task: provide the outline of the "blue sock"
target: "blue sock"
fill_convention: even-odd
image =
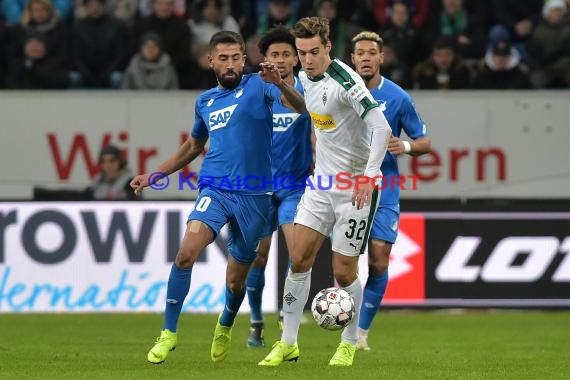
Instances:
[[[167,296],[165,311],[165,317],[163,329],[167,329],[176,333],[178,321],[185,298],[189,291],[190,285],[192,268],[179,268],[173,263],[168,281]]]
[[[251,267],[248,274],[246,282],[246,286],[249,304],[251,310],[250,313],[250,322],[263,322],[262,305],[262,295],[265,284],[265,266],[262,267]]]
[[[226,285],[226,289],[225,296],[226,294],[225,306],[220,319],[220,324],[223,326],[229,327],[233,326],[234,321],[245,296],[246,292],[243,290],[239,293],[232,293]]]
[[[388,270],[383,275],[369,275],[368,279],[365,286],[363,294],[363,300],[360,312],[359,324],[359,328],[365,330],[369,329],[381,303],[386,290],[388,279]]]

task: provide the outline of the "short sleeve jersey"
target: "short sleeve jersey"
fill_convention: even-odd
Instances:
[[[192,132],[194,138],[210,138],[210,146],[202,165],[198,183],[200,187],[207,185],[220,189],[253,194],[261,194],[273,191],[271,180],[272,176],[271,167],[273,116],[271,107],[275,101],[280,102],[280,93],[277,87],[263,81],[258,74],[244,75],[238,86],[232,90],[217,87],[202,93],[195,102],[195,120]],[[247,179],[248,185],[243,185]],[[203,179],[208,178],[207,182]]]

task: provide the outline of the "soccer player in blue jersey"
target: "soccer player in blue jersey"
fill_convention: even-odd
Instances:
[[[375,100],[379,103],[392,129],[392,136],[389,143],[388,151],[381,165],[381,171],[386,181],[383,185],[379,206],[374,219],[368,244],[369,275],[364,289],[359,321],[359,338],[357,344],[357,349],[370,350],[367,342],[368,332],[386,290],[388,279],[389,255],[398,233],[400,188],[387,178],[399,175],[397,156],[403,154],[418,156],[431,151],[431,139],[426,134],[426,127],[416,110],[411,96],[396,84],[380,74],[380,68],[383,61],[383,41],[378,34],[366,31],[358,34],[352,40],[353,49],[351,57],[357,73],[362,77]],[[402,130],[413,140],[409,141],[400,138]]]
[[[273,232],[280,226],[284,234],[288,250],[292,250],[293,228],[293,222],[297,205],[304,191],[305,181],[313,162],[312,156],[311,135],[312,123],[308,113],[298,114],[278,103],[273,103],[273,132],[272,173],[276,180],[274,192],[272,198],[272,209],[268,217],[270,222],[266,226],[257,257],[251,266],[247,279],[247,293],[251,312],[250,317],[251,325],[247,343],[247,347],[261,347],[265,345],[263,334],[264,325],[261,307],[263,290],[265,283],[264,273]],[[302,85],[294,73],[294,69],[298,62],[294,38],[289,29],[282,27],[278,27],[269,31],[262,36],[258,44],[260,51],[265,57],[266,61],[276,65],[283,80],[289,85],[296,88],[299,92],[303,92]]]
[[[150,363],[162,363],[177,344],[177,326],[184,300],[189,290],[193,265],[206,246],[213,242],[223,225],[228,223],[230,228],[229,253],[226,274],[225,306],[217,322],[211,349],[211,359],[215,362],[223,361],[228,355],[231,344],[231,332],[234,320],[245,295],[245,282],[248,270],[257,254],[256,250],[271,207],[271,186],[272,106],[274,102],[280,102],[301,113],[306,111],[303,98],[297,91],[282,80],[276,67],[268,63],[262,64],[260,74],[244,75],[245,49],[242,37],[235,32],[221,31],[210,38],[209,61],[220,85],[203,93],[197,98],[195,106],[195,119],[191,137],[166,161],[159,166],[155,173],[162,172],[168,175],[183,168],[198,156],[204,149],[206,142],[210,138],[210,147],[202,165],[200,176],[209,180],[198,182],[200,193],[193,210],[189,216],[185,234],[169,276],[164,324],[160,335],[146,357]],[[144,174],[134,178],[130,186],[138,193],[152,181],[157,181],[156,175]],[[243,181],[249,175],[250,181]]]

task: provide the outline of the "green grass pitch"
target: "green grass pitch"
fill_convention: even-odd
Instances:
[[[248,317],[240,314],[234,328],[232,350],[226,362],[213,364],[209,359],[210,344],[217,315],[183,315],[180,322],[178,347],[163,365],[153,365],[146,362],[146,354],[159,332],[163,317],[158,314],[20,314],[0,315],[0,379],[222,379],[226,380],[275,379],[323,379],[327,380],[402,379],[570,379],[570,312],[471,312],[463,313],[382,311],[377,318],[369,340],[373,351],[357,352],[353,368],[330,368],[327,364],[337,346],[340,333],[321,330],[310,319],[301,326],[299,340],[301,355],[298,363],[285,363],[276,369],[261,368],[256,365],[269,351],[271,344],[279,337],[274,315],[266,315],[266,348],[249,350],[245,345],[248,327]]]

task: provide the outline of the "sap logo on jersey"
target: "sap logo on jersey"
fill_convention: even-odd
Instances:
[[[222,128],[226,127],[226,126],[234,111],[238,104],[233,105],[229,106],[214,112],[210,113],[209,120],[209,125],[211,131]]]
[[[301,115],[297,113],[281,113],[273,115],[273,132],[284,132],[288,130],[291,126],[298,118]]]

